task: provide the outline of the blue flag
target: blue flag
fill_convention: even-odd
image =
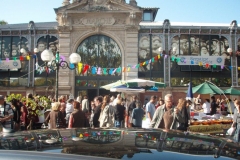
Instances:
[[[192,100],[193,98],[192,85],[192,83],[190,81],[188,88],[187,95],[186,96],[186,100]]]

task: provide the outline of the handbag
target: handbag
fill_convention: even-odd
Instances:
[[[231,128],[228,129],[227,132],[228,135],[233,136],[235,134],[236,128],[231,127]]]

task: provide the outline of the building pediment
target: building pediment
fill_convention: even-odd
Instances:
[[[111,25],[118,24],[122,25],[125,24],[138,25],[140,22],[142,18],[142,11],[139,7],[135,7],[130,5],[125,2],[125,0],[82,0],[73,3],[66,6],[55,9],[55,11],[57,15],[57,20],[59,24],[59,26],[64,26],[64,25],[68,26],[81,25],[89,26],[90,25],[94,26],[99,25],[103,26],[104,25]]]
[[[55,11],[57,14],[63,12],[71,13],[84,12],[99,12],[114,11],[129,11],[133,10],[141,12],[140,8],[132,6],[126,3],[125,0],[82,0],[79,2],[75,2],[69,5],[55,9]]]

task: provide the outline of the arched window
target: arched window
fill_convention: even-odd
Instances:
[[[81,43],[77,49],[77,53],[79,53],[81,57],[81,63],[86,64],[87,64],[91,67],[99,67],[103,70],[103,69],[107,69],[105,70],[107,74],[101,74],[104,75],[110,75],[110,70],[112,70],[121,66],[121,55],[122,57],[121,51],[117,43],[111,38],[107,36],[103,35],[95,35],[87,38],[83,41]],[[91,68],[90,68],[86,74],[83,75],[90,76],[94,75],[96,74],[92,74],[92,72]],[[113,74],[117,75],[122,74],[116,72]]]

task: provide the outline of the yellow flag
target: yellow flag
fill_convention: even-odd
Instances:
[[[158,55],[158,59],[162,58],[160,57],[162,56]]]
[[[29,55],[25,58],[28,60],[30,60],[30,56]]]
[[[130,71],[130,67],[128,67],[127,71],[129,72]]]

